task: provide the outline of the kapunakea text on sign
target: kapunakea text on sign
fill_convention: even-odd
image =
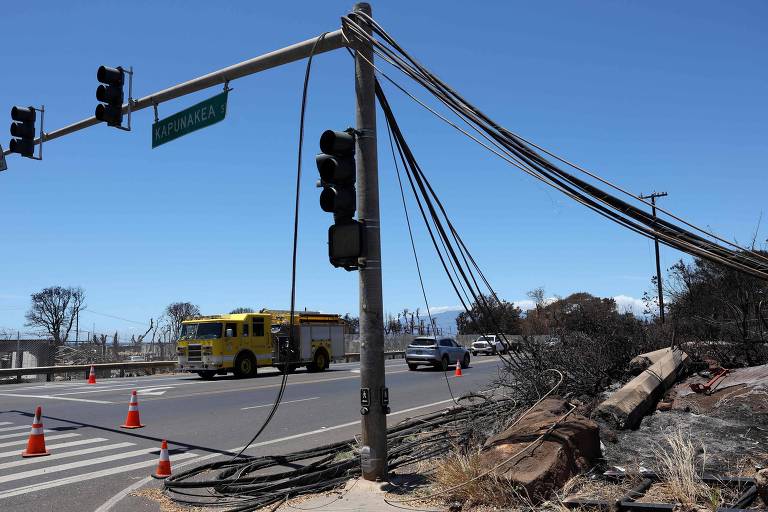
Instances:
[[[221,121],[225,118],[228,92],[224,92],[159,121],[152,125],[152,148],[156,147],[202,128],[206,127]]]

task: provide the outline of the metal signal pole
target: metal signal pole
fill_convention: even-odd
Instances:
[[[362,440],[361,461],[363,477],[367,480],[384,480],[387,474],[386,419],[388,396],[385,386],[382,282],[376,124],[375,84],[372,46],[358,41],[355,46],[355,72],[357,151],[357,197],[360,220],[364,222],[364,256],[359,270],[361,362],[361,386]],[[357,3],[353,9],[371,16],[371,6],[367,3]]]
[[[656,266],[657,280],[658,298],[661,324],[664,324],[665,320],[661,273],[660,268],[660,262],[659,241],[658,237],[655,237],[655,248]],[[657,216],[655,204],[657,197],[664,197],[668,195],[666,192],[653,192],[652,194],[639,196],[643,199],[650,199],[652,204],[652,214],[655,220]]]

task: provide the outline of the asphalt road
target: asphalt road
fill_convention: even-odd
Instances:
[[[103,380],[91,386],[83,381],[0,386],[0,510],[45,511],[137,510],[136,497],[117,501],[114,497],[133,484],[141,484],[155,470],[161,439],[168,439],[174,469],[183,464],[214,460],[245,444],[266,417],[279,386],[281,376],[270,368],[254,379],[238,380],[227,376],[204,382],[195,375],[184,374]],[[272,423],[247,453],[253,455],[293,451],[345,439],[359,433],[359,363],[339,363],[323,374],[298,372],[290,376],[284,399]],[[448,406],[452,400],[442,372],[426,368],[409,372],[403,360],[387,360],[386,369],[391,405],[390,425],[408,417]],[[454,396],[487,388],[498,367],[496,357],[476,357],[462,378],[447,373]],[[35,406],[42,405],[47,446],[53,455],[29,459],[19,457],[26,444]],[[139,392],[139,409],[144,429],[127,430],[119,427],[125,418],[132,389]]]

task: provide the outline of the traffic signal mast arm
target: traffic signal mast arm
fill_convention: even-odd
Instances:
[[[134,112],[146,108],[205,89],[285,64],[307,58],[317,42],[314,54],[323,53],[341,48],[348,45],[340,29],[328,33],[318,41],[318,37],[312,38],[299,43],[270,52],[176,85],[136,100],[132,104],[130,109]],[[46,142],[78,131],[100,123],[100,120],[93,116],[43,135]],[[129,104],[124,104],[121,109],[124,114],[128,112]],[[35,145],[40,144],[40,136],[33,141]],[[11,150],[3,150],[4,155],[10,154]]]

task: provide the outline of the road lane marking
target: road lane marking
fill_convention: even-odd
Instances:
[[[135,446],[135,443],[129,442],[123,442],[107,445],[103,445],[66,452],[60,453],[54,453],[44,458],[40,457],[36,458],[28,458],[4,463],[0,463],[0,470],[40,462],[45,462],[82,455],[104,451]]]
[[[165,387],[147,388],[137,390],[138,395],[150,395],[159,396],[167,393],[165,392],[174,388],[173,386],[169,386]]]
[[[299,438],[327,432],[333,430],[360,424],[359,418],[358,420],[339,425],[324,428],[280,438],[251,444],[249,449],[292,440]],[[145,477],[145,478],[127,487],[112,497],[93,512],[108,512],[126,496],[135,490],[140,488],[154,479],[151,477]],[[391,413],[387,416],[392,416],[404,414],[418,410],[443,404],[454,401],[452,398]],[[223,455],[219,453],[212,453],[184,463],[175,465],[177,469],[188,465],[192,463],[198,463]],[[229,450],[232,456],[238,453],[243,447],[239,447]],[[6,496],[0,493],[0,499]],[[179,459],[178,455],[175,460]],[[86,477],[88,475],[80,475]]]
[[[0,492],[0,499],[2,499],[70,484],[122,473],[151,466],[156,465],[158,461],[154,460],[139,462],[114,468],[106,469],[78,475],[71,476],[41,483],[38,483],[16,488],[5,492]],[[172,456],[174,462],[188,459],[198,456],[194,453],[188,452]]]
[[[107,438],[100,438],[96,437],[98,438],[93,438],[61,443],[57,444],[46,444],[46,448],[50,450],[70,447],[83,445],[86,444],[91,444],[97,442],[107,441]],[[4,458],[12,456],[19,456],[20,453],[18,449],[6,452],[0,452],[0,458]],[[51,436],[47,437],[50,441]]]
[[[98,400],[81,399],[50,395],[30,395],[22,394],[0,393],[0,396],[4,396],[20,398],[30,398],[51,399],[64,400],[84,402],[92,403],[107,404],[112,404],[113,402]]]
[[[276,383],[262,386],[253,386],[238,388],[230,388],[207,391],[202,391],[197,393],[184,395],[176,395],[154,398],[148,398],[143,401],[149,401],[196,397],[206,395],[237,392],[242,391],[250,391],[275,388],[280,388],[282,384]],[[287,386],[309,384],[318,384],[335,381],[354,379],[359,378],[354,375],[348,375],[333,378],[288,382]],[[410,370],[398,370],[400,371],[388,372],[385,375],[390,375],[398,373],[403,373]],[[229,381],[220,381],[224,383]]]
[[[319,399],[321,397],[312,397],[308,398],[286,401],[281,401],[280,405],[307,401]],[[270,407],[275,404],[264,404],[262,405],[252,406],[241,408],[241,410],[255,409],[258,408]]]
[[[82,467],[124,459],[126,459],[150,454],[154,452],[159,452],[159,448],[155,447],[153,448],[145,448],[137,450],[84,460],[43,468],[21,472],[4,476],[0,476],[0,483],[5,483],[18,480],[35,477],[51,473],[65,471]]]
[[[50,436],[47,436],[46,439],[49,440],[61,439],[75,437],[79,437],[81,434],[71,433],[65,433],[67,434],[62,434]],[[0,448],[11,446],[18,446],[26,444],[28,440],[22,440],[18,441],[6,442],[0,443]]]
[[[11,422],[0,422],[0,426],[5,425],[10,425],[13,423]]]

